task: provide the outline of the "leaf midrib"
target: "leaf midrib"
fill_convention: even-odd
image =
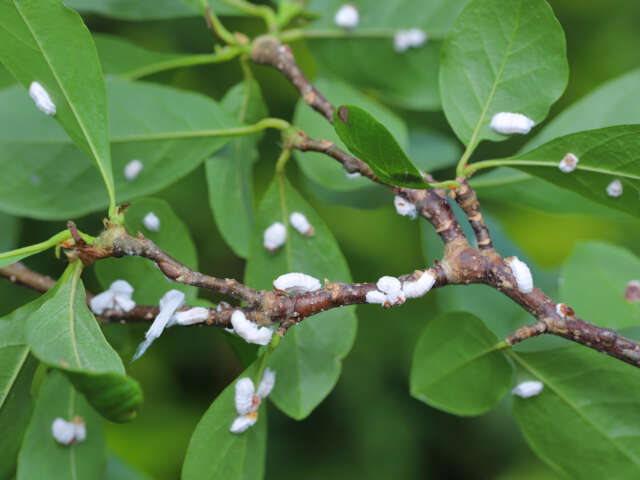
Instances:
[[[19,374],[23,367],[28,356],[30,350],[28,346],[24,344],[24,354],[21,360],[18,362],[17,366],[11,376],[9,381],[7,385],[7,389],[2,392],[2,396],[0,398],[0,409],[2,408],[8,396],[8,393],[12,388]]]

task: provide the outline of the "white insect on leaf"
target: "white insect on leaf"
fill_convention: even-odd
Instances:
[[[110,285],[109,289],[93,297],[90,302],[90,308],[94,314],[101,315],[106,310],[113,310],[129,312],[136,306],[136,302],[132,300],[133,288],[129,283],[124,280],[117,280]]]
[[[155,339],[159,337],[167,326],[177,310],[183,306],[185,301],[185,296],[183,292],[174,289],[169,291],[160,299],[159,304],[160,311],[152,324],[145,334],[145,340],[139,346],[134,356],[132,361],[136,360],[142,356]]]
[[[350,4],[343,4],[336,13],[334,19],[335,24],[339,27],[347,29],[351,29],[357,27],[359,23],[359,14],[358,10],[354,5]]]
[[[291,225],[300,233],[305,236],[309,236],[310,237],[314,235],[315,231],[313,227],[308,220],[305,215],[299,212],[293,212],[289,218]]]
[[[534,282],[529,267],[515,256],[504,259],[505,260],[516,280],[518,290],[522,293],[527,294],[531,293],[533,290]]]
[[[274,288],[277,290],[289,293],[299,294],[311,292],[318,290],[322,288],[320,281],[314,277],[303,273],[296,273],[294,272],[281,275],[273,281]]]
[[[397,194],[394,198],[394,205],[398,214],[402,216],[408,216],[412,219],[417,219],[417,211],[416,206],[408,201],[402,197]]]
[[[246,318],[245,314],[240,310],[235,310],[232,315],[231,321],[234,331],[247,342],[262,345],[268,345],[273,335],[273,331],[266,327],[260,327]]]
[[[410,48],[417,48],[425,44],[427,40],[427,34],[422,30],[417,28],[413,28],[408,30],[398,30],[394,36],[394,48],[396,52],[401,53],[406,51]]]
[[[579,163],[579,158],[572,153],[567,153],[563,158],[558,165],[558,168],[564,173],[569,173],[573,171],[577,168],[577,164]]]
[[[543,383],[539,381],[526,381],[519,384],[514,388],[513,388],[511,393],[516,396],[520,397],[524,399],[539,395],[542,391],[544,387]]]
[[[528,134],[535,124],[533,120],[520,113],[501,112],[494,115],[490,124],[490,128],[499,133],[507,135],[510,134]]]
[[[620,197],[623,193],[623,187],[622,183],[619,179],[614,179],[611,183],[610,182],[606,188],[606,192],[610,197],[614,197],[615,198]]]
[[[75,435],[76,443],[82,442],[86,440],[86,426],[83,418],[77,416],[73,419],[73,423],[75,428]]]
[[[275,252],[285,243],[287,234],[286,231],[286,227],[280,222],[275,222],[268,227],[264,232],[263,237],[263,245],[268,251]]]
[[[35,81],[30,84],[29,90],[29,94],[35,103],[37,108],[41,111],[47,115],[56,115],[56,107],[45,88],[39,83],[39,82]]]
[[[124,168],[124,175],[126,180],[131,181],[135,180],[141,172],[143,168],[143,164],[139,159],[134,159],[126,164]]]
[[[417,280],[413,281],[405,281],[402,285],[402,290],[405,298],[417,298],[422,296],[429,292],[435,283],[436,279],[435,273],[431,270],[425,270]]]
[[[58,417],[52,423],[51,428],[52,436],[59,444],[67,446],[85,441],[86,439],[86,428],[84,420],[80,417],[76,417],[70,422]]]
[[[387,298],[384,306],[398,305],[405,302],[405,298],[402,289],[402,284],[396,277],[388,276],[383,276],[376,282],[377,289],[385,294]]]
[[[152,212],[148,212],[143,219],[143,224],[146,229],[153,232],[159,232],[161,223],[160,220],[156,214]]]
[[[269,395],[274,387],[276,374],[273,370],[266,368],[266,369],[256,391],[252,380],[246,377],[240,379],[236,382],[234,402],[238,416],[233,422],[230,428],[230,432],[236,434],[242,433],[255,424],[258,418],[258,409],[263,399]]]

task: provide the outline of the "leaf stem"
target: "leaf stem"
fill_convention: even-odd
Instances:
[[[454,180],[449,180],[440,182],[432,183],[428,183],[429,187],[434,188],[457,188],[461,187],[460,183]]]
[[[263,18],[269,30],[272,31],[276,30],[277,26],[276,15],[273,9],[265,5],[255,5],[243,0],[222,0],[223,2],[240,10],[250,15]]]
[[[394,37],[398,30],[386,28],[379,28],[377,29],[370,29],[350,31],[339,29],[321,29],[313,30],[293,29],[282,32],[278,37],[284,44],[302,39],[335,39],[358,38],[377,38],[382,39]],[[431,35],[427,34],[429,41],[442,39],[441,35]]]
[[[54,235],[48,239],[42,242],[17,249],[0,253],[0,260],[17,256],[34,254],[56,246],[61,243],[72,238],[71,233],[67,229]],[[93,243],[96,237],[81,233],[82,237],[89,243]]]
[[[262,377],[266,368],[269,358],[271,354],[277,347],[281,339],[280,335],[274,334],[272,338],[270,343],[266,347],[265,351],[260,360],[260,364],[256,375],[255,382],[256,387],[259,384]]]
[[[228,30],[224,26],[220,21],[216,14],[210,7],[206,0],[200,0],[200,3],[203,10],[208,25],[220,39],[230,45],[237,45],[238,41],[234,35]]]
[[[277,175],[283,175],[286,164],[290,157],[291,153],[291,149],[287,148],[283,149],[276,163],[275,170]]]
[[[140,67],[125,74],[121,75],[122,78],[134,80],[160,72],[185,67],[218,63],[228,61],[247,51],[247,47],[236,46],[225,47],[211,54],[200,54],[184,56]]]

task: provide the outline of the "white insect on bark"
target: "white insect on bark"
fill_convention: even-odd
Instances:
[[[610,182],[606,188],[606,193],[611,197],[615,197],[613,198],[620,197],[623,193],[623,186],[620,180],[619,179],[614,179],[611,183]]]
[[[402,197],[397,194],[394,198],[394,205],[398,214],[402,216],[408,216],[412,219],[417,219],[417,210],[415,205],[409,202]]]
[[[533,120],[519,113],[501,112],[494,115],[490,124],[490,128],[499,133],[507,135],[510,134],[528,134],[535,124]]]
[[[372,291],[368,291],[366,295],[366,299],[367,303],[384,305],[387,301],[387,297],[384,293],[377,290],[370,290]]]
[[[154,232],[159,232],[161,223],[160,220],[154,212],[148,212],[143,219],[143,224],[147,230]]]
[[[564,173],[569,173],[575,170],[579,161],[578,157],[572,153],[567,153],[559,163],[558,168]]]
[[[124,168],[124,175],[126,180],[131,181],[135,180],[143,169],[143,164],[139,159],[134,159],[126,164]]]
[[[335,24],[339,27],[347,29],[351,29],[357,27],[359,23],[359,13],[357,8],[353,5],[349,4],[344,4],[346,5],[342,5],[335,15],[334,20]]]
[[[299,294],[311,292],[318,290],[322,287],[320,281],[314,277],[303,273],[288,273],[280,276],[273,281],[274,288],[279,291],[290,293]]]
[[[160,336],[169,323],[176,311],[184,305],[185,299],[184,293],[178,290],[170,290],[160,299],[159,304],[160,311],[152,324],[145,334],[145,340],[139,346],[132,360],[134,361],[141,357],[152,343],[156,339]]]
[[[513,389],[511,393],[524,399],[539,395],[542,391],[544,387],[543,383],[539,381],[526,381],[519,384]]]
[[[303,235],[308,236],[313,236],[315,232],[313,226],[309,222],[305,215],[299,212],[293,212],[289,218],[291,224],[297,231]]]
[[[39,83],[39,82],[35,81],[30,84],[29,90],[29,94],[35,103],[37,108],[41,111],[47,115],[56,115],[56,107],[45,88]]]
[[[90,302],[90,307],[93,313],[100,315],[106,310],[115,310],[128,312],[134,308],[137,304],[131,298],[134,291],[133,287],[129,283],[124,280],[117,280],[110,285],[109,289],[93,297]]]
[[[376,285],[378,289],[385,294],[387,298],[384,306],[398,305],[405,302],[405,298],[402,289],[401,282],[396,277],[388,276],[383,276],[378,281]]]
[[[515,256],[504,259],[505,260],[516,280],[518,290],[522,293],[527,294],[531,293],[533,290],[534,282],[529,267]]]
[[[188,310],[183,311],[179,311],[174,314],[168,326],[174,325],[187,326],[196,324],[204,322],[208,319],[209,315],[208,309],[203,307],[195,307]]]
[[[418,298],[428,293],[435,283],[436,279],[435,273],[431,270],[425,270],[417,280],[410,282],[403,282],[402,289],[405,298]]]
[[[410,48],[417,48],[423,45],[427,40],[427,36],[423,30],[417,28],[413,28],[408,30],[398,30],[394,36],[394,48],[396,52],[400,53],[404,52]]]
[[[272,252],[276,251],[285,243],[287,234],[285,226],[280,222],[275,222],[268,227],[264,232],[263,239],[263,244],[266,249]]]
[[[238,416],[231,425],[230,432],[236,434],[242,433],[255,424],[258,418],[258,409],[263,399],[267,397],[271,392],[275,384],[275,379],[276,373],[267,367],[256,391],[252,380],[246,377],[238,380],[235,386],[235,396],[234,398],[235,406]]]
[[[361,177],[361,174],[359,172],[355,172],[349,173],[350,172],[345,172],[345,175],[347,179],[354,179],[360,177]]]
[[[240,310],[235,310],[232,315],[231,321],[234,331],[247,342],[262,345],[267,345],[271,340],[273,334],[272,330],[266,327],[260,327],[246,318],[245,314]]]

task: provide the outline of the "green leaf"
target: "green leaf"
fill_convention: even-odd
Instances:
[[[364,110],[356,106],[350,105],[339,107],[334,113],[334,125],[335,131],[351,152],[369,165],[379,179],[386,183],[412,188],[424,188],[428,186],[419,171],[411,162],[391,133],[387,130],[385,126]]]
[[[100,418],[81,395],[76,392],[70,382],[60,372],[52,371],[48,376],[40,392],[33,415],[25,436],[18,459],[17,480],[30,480],[38,478],[54,478],[58,480],[93,479],[101,478],[106,459],[106,445]],[[51,432],[52,422],[59,417],[71,422],[75,416],[82,417],[86,426],[86,440],[69,446],[60,445],[54,439]]]
[[[559,186],[573,191],[593,201],[614,209],[620,210],[636,216],[640,216],[640,203],[636,201],[640,188],[640,163],[636,157],[636,152],[640,151],[640,125],[628,125],[611,127],[572,134],[557,138],[531,151],[503,160],[490,161],[491,164],[512,166],[544,179]],[[567,174],[559,170],[558,164],[567,153],[572,153],[579,158],[576,170]],[[619,197],[612,197],[607,194],[606,188],[614,179],[618,179],[623,183],[624,193]]]
[[[612,472],[616,479],[636,479],[640,474],[640,428],[637,421],[637,413],[640,408],[640,372],[633,367],[582,347],[575,347],[537,353],[512,355],[516,362],[527,374],[544,383],[544,390],[537,396],[526,399],[514,398],[514,415],[527,441],[539,457],[568,478],[593,479],[611,478]]]
[[[408,151],[413,163],[420,169],[426,172],[431,172],[448,167],[455,166],[462,152],[459,143],[452,137],[426,127],[413,125],[409,131],[409,144]]]
[[[16,247],[20,231],[20,220],[13,216],[5,214],[0,212],[0,252],[11,250]]]
[[[483,139],[498,141],[508,138],[490,129],[489,125],[493,116],[500,112],[512,112],[524,114],[539,124],[546,116],[550,107],[564,91],[568,78],[568,70],[564,32],[545,0],[514,0],[507,2],[499,0],[473,0],[460,15],[449,33],[442,49],[440,76],[442,103],[447,119],[460,140],[472,150]]]
[[[640,108],[640,69],[636,69],[606,83],[563,111],[552,120],[532,139],[523,147],[522,151],[527,151],[550,141],[555,138],[576,132],[618,125],[639,123],[638,112]]]
[[[408,138],[407,127],[401,119],[388,109],[344,83],[324,78],[318,78],[313,84],[335,105],[350,103],[356,104],[364,108],[385,125],[403,149],[408,146]],[[372,187],[371,181],[365,178],[347,178],[343,167],[336,161],[320,153],[295,151],[294,155],[299,166],[306,176],[314,182],[328,189],[349,192],[380,187]],[[302,129],[313,138],[331,140],[342,149],[346,148],[329,122],[310,108],[301,98],[296,106],[293,123]]]
[[[591,322],[603,327],[626,328],[640,325],[640,302],[627,300],[624,295],[628,282],[635,280],[640,281],[640,259],[628,250],[605,243],[593,242],[577,243],[573,253],[564,268],[560,290],[560,298],[574,309],[577,315],[586,318]]]
[[[72,237],[67,229],[55,235],[44,241],[17,249],[4,252],[0,252],[0,268],[3,268],[30,256],[54,247],[58,244]]]
[[[128,464],[111,452],[108,457],[105,475],[105,480],[151,480],[151,477],[139,471]]]
[[[240,124],[215,102],[205,96],[147,83],[111,79],[107,81],[114,172],[119,201],[128,201],[160,190],[179,179],[194,169],[208,156],[228,142],[230,137],[221,135],[226,129],[235,127]],[[100,190],[100,183],[86,157],[71,144],[56,122],[37,111],[26,94],[13,87],[0,92],[0,168],[4,173],[0,189],[0,209],[16,215],[45,219],[66,219],[102,209],[107,205],[107,198]],[[136,180],[129,181],[124,178],[124,168],[132,159],[138,159],[145,165]]]
[[[274,279],[283,273],[302,272],[322,279],[327,278],[332,281],[350,282],[351,278],[347,264],[334,238],[328,228],[317,214],[295,190],[285,178],[276,178],[262,199],[252,235],[250,254],[246,268],[245,283],[256,288],[272,289]],[[339,378],[342,358],[350,351],[356,332],[356,319],[353,306],[330,310],[306,319],[299,325],[291,328],[269,359],[269,366],[276,371],[278,376],[277,385],[271,396],[276,406],[288,415],[296,419],[304,419],[330,393]],[[284,246],[276,253],[268,252],[263,245],[263,231],[277,220],[287,225],[287,240]],[[289,226],[288,216],[295,211],[303,213],[316,230],[313,237],[305,237]]]
[[[237,415],[234,402],[235,384],[239,378],[248,377],[253,379],[258,370],[256,362],[219,395],[206,412],[196,427],[189,444],[182,472],[182,480],[212,480],[222,478],[231,480],[242,479],[246,480],[263,478],[266,453],[266,443],[267,423],[265,406],[260,406],[257,423],[242,434],[232,434],[229,429]],[[281,379],[278,372],[277,382]]]
[[[78,14],[66,8],[60,0],[7,0],[0,3],[0,60],[19,82],[27,88],[35,80],[45,88],[56,107],[55,119],[59,122],[77,146],[95,162],[106,185],[111,205],[115,206],[115,197],[111,162],[105,85],[93,40]],[[33,113],[45,116],[32,105],[28,109]]]
[[[197,269],[198,265],[196,249],[189,231],[183,221],[179,219],[165,200],[150,198],[144,198],[133,202],[127,209],[125,216],[125,228],[132,234],[140,232],[155,243],[164,251],[192,269]],[[102,287],[106,290],[115,280],[123,279],[130,283],[135,289],[133,298],[138,304],[149,305],[157,304],[160,298],[170,289],[177,289],[185,293],[187,300],[194,300],[197,296],[197,288],[179,283],[169,282],[152,261],[138,257],[103,259],[95,265],[95,272]],[[144,217],[150,212],[154,213],[160,219],[160,228],[158,232],[149,231],[144,225]]]
[[[511,384],[512,369],[504,354],[496,349],[499,340],[483,323],[478,317],[466,312],[448,312],[438,316],[427,324],[418,340],[414,354],[410,380],[411,392],[412,396],[436,408],[459,415],[479,415],[493,408],[506,394]]]
[[[233,141],[210,159],[205,161],[209,200],[209,204],[220,232],[225,241],[238,256],[245,258],[249,255],[249,240],[254,218],[253,179],[253,167],[259,156],[257,144],[262,134],[245,135]],[[264,104],[259,86],[253,81],[249,97],[245,104],[246,87],[244,83],[235,86],[227,92],[221,103],[226,110],[240,120],[249,123],[254,123],[267,116],[267,110]]]
[[[438,89],[438,73],[439,55],[443,39],[453,22],[468,0],[431,0],[427,2],[417,2],[409,0],[392,0],[385,2],[384,8],[380,8],[380,2],[375,0],[362,0],[357,2],[360,20],[359,24],[355,29],[347,31],[334,25],[334,17],[339,8],[346,3],[342,0],[312,0],[309,4],[309,9],[320,13],[321,17],[311,25],[306,33],[312,52],[320,61],[322,70],[330,73],[357,88],[374,92],[386,101],[407,109],[422,110],[434,110],[440,108],[440,99]],[[399,53],[394,50],[393,44],[396,30],[420,28],[427,34],[428,40],[423,46]]]
[[[84,288],[80,278],[83,266],[77,261],[69,266],[40,308],[28,317],[26,329],[26,335],[33,354],[41,361],[66,373],[78,390],[84,393],[90,403],[104,416],[114,421],[127,421],[134,418],[142,401],[142,393],[137,382],[125,375],[124,367],[118,355],[106,341],[93,315],[87,306]]]
[[[69,7],[83,12],[94,13],[109,17],[125,20],[137,21],[146,20],[158,20],[176,18],[200,16],[199,0],[154,0],[153,2],[141,1],[103,0],[65,0],[64,3]],[[218,15],[243,15],[240,11],[218,0],[209,0]]]

